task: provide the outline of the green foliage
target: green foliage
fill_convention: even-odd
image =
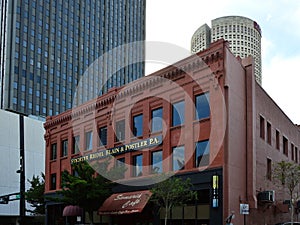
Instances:
[[[291,198],[293,195],[295,188],[299,185],[300,179],[300,165],[290,162],[282,161],[277,163],[276,163],[273,170],[273,180],[283,186],[287,188]]]
[[[33,176],[32,180],[27,180],[31,185],[30,189],[29,190],[25,192],[25,198],[28,203],[35,209],[33,210],[26,210],[36,215],[44,215],[45,213],[45,202],[44,198],[45,180],[45,176],[42,172],[41,177],[37,176]]]
[[[171,209],[175,206],[179,206],[183,205],[187,202],[197,198],[197,194],[196,192],[191,190],[192,186],[192,184],[189,178],[185,180],[173,176],[169,177],[168,175],[164,174],[163,174],[157,177],[157,181],[162,181],[155,184],[151,191],[153,194],[151,198],[151,200],[161,208],[161,207],[165,208],[165,225],[167,222],[167,216]]]
[[[124,172],[124,168],[118,168],[114,167],[108,170],[109,160],[107,160],[97,166],[98,164],[92,167],[86,162],[71,165],[75,175],[69,173],[68,171],[64,171],[62,175],[62,190],[58,191],[57,190],[57,194],[62,197],[57,199],[58,201],[63,202],[69,205],[76,205],[84,209],[89,215],[91,223],[93,219],[92,217],[93,211],[97,210],[103,203],[112,193],[112,186],[114,183],[109,179],[112,178],[118,179]],[[105,172],[105,177],[100,175],[103,175]],[[95,168],[97,172],[93,169]]]
[[[272,177],[275,183],[276,183],[282,186],[288,192],[291,204],[291,211],[290,209],[291,217],[291,221],[293,221],[294,213],[294,206],[293,204],[298,197],[297,189],[295,189],[299,186],[300,180],[300,165],[297,164],[292,162],[282,161],[277,163],[276,163],[272,172]]]

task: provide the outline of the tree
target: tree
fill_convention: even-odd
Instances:
[[[192,186],[191,182],[189,178],[185,180],[172,176],[168,179],[168,175],[163,174],[158,177],[158,178],[161,182],[155,184],[151,190],[153,194],[151,198],[151,200],[161,208],[165,208],[165,225],[167,225],[168,215],[173,207],[176,206],[180,206],[184,204],[184,203],[193,199],[197,198],[197,194],[196,192],[191,190]]]
[[[118,167],[113,167],[108,170],[109,162],[108,160],[101,163],[96,172],[87,162],[84,162],[72,165],[72,168],[75,172],[74,176],[67,171],[64,171],[62,175],[62,190],[56,192],[59,195],[63,197],[57,199],[57,201],[63,202],[72,205],[76,205],[84,209],[84,211],[88,213],[89,217],[90,223],[93,224],[93,212],[97,210],[110,195],[111,195],[113,182],[109,179],[98,174],[111,174],[108,176],[116,179],[121,176],[124,172],[124,168]]]
[[[41,177],[37,176],[33,176],[32,180],[27,180],[31,185],[30,189],[29,190],[25,192],[25,198],[28,203],[35,209],[33,210],[26,210],[36,215],[44,215],[45,213],[45,201],[44,197],[45,181],[45,177],[44,173],[41,173]]]
[[[288,193],[289,194],[291,210],[290,209],[291,216],[291,220],[293,223],[294,215],[294,202],[298,197],[298,193],[296,192],[296,188],[298,187],[300,180],[300,166],[297,164],[290,162],[283,161],[276,163],[272,173],[274,181],[280,185],[282,185]]]

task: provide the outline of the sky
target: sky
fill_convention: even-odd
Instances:
[[[205,23],[211,27],[211,20],[219,17],[232,15],[245,16],[257,22],[260,26],[262,30],[262,86],[268,94],[277,104],[291,120],[294,124],[300,124],[300,97],[299,93],[300,85],[300,72],[297,67],[300,63],[300,0],[216,0],[212,1],[200,0],[147,0],[146,10],[146,41],[150,47],[146,46],[146,75],[168,65],[169,64],[161,62],[165,60],[155,60],[156,56],[148,57],[147,51],[149,52],[157,45],[151,44],[157,42],[168,43],[169,46],[175,46],[178,51],[170,57],[175,61],[185,58],[189,54],[191,37],[196,30]],[[163,50],[161,46],[160,52],[167,52]]]

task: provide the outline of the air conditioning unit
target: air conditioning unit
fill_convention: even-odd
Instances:
[[[271,203],[275,202],[275,191],[273,190],[269,190],[271,191],[263,191],[259,193],[258,194],[258,199],[260,202],[267,203]]]

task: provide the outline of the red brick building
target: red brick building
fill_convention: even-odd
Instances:
[[[64,170],[71,171],[71,162],[96,160],[109,155],[113,157],[113,164],[125,163],[127,169],[119,185],[114,191],[123,195],[129,192],[146,191],[152,184],[153,174],[174,171],[177,176],[185,178],[189,177],[198,193],[198,200],[183,207],[176,207],[171,214],[172,224],[214,224],[224,224],[225,219],[234,211],[236,217],[231,221],[235,224],[272,224],[288,218],[288,214],[283,213],[282,203],[285,197],[269,178],[272,162],[283,160],[300,161],[298,149],[300,145],[299,127],[293,124],[255,80],[251,58],[242,61],[234,57],[225,41],[221,40],[212,44],[210,48],[178,62],[124,87],[113,89],[105,95],[57,116],[48,117],[45,124],[46,154],[46,195],[53,195],[60,188],[61,174]],[[152,215],[147,203],[142,212],[117,216],[106,211],[105,216],[97,216],[98,223],[125,224],[128,219],[134,224],[141,222],[145,224],[159,224],[159,219]],[[47,207],[47,223],[52,224],[62,216],[63,206],[48,202]],[[275,190],[276,198],[271,199],[267,204],[259,202],[257,197],[260,192]],[[249,207],[249,214],[240,213],[241,203]]]

